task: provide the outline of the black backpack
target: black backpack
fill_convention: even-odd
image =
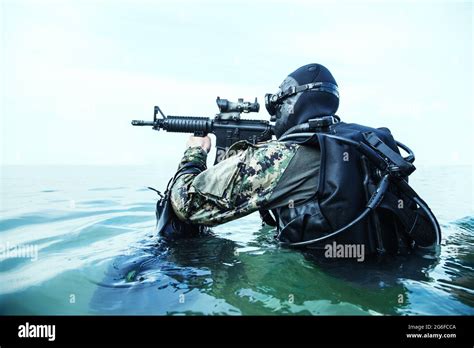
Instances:
[[[321,154],[319,186],[316,196],[312,199],[296,206],[273,209],[278,233],[277,237],[284,244],[290,246],[304,246],[316,248],[333,241],[342,244],[365,244],[365,253],[399,252],[404,249],[413,249],[414,247],[429,248],[440,243],[441,235],[439,224],[427,205],[408,184],[408,176],[415,170],[413,153],[409,148],[395,140],[387,128],[376,129],[359,125],[339,122],[321,128],[319,122],[315,133],[310,121],[305,127],[297,126],[301,132],[286,134],[279,141],[289,141],[305,146],[317,147]],[[398,146],[410,153],[406,158],[402,158]],[[262,212],[268,224],[272,222],[267,213]]]

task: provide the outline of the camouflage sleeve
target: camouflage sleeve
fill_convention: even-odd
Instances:
[[[239,142],[229,149],[227,158],[216,165],[198,174],[183,174],[177,178],[171,189],[171,202],[176,215],[186,222],[211,226],[230,221],[249,214],[270,203],[269,199],[276,185],[296,152],[298,145],[273,141],[255,145]],[[197,165],[205,164],[206,156],[205,152],[199,148],[191,148],[186,151],[180,164],[180,168],[193,162]]]

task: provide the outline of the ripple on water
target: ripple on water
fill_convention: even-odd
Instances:
[[[120,187],[103,187],[91,188],[87,190],[89,191],[113,191],[126,189],[126,187],[122,187],[118,186]]]

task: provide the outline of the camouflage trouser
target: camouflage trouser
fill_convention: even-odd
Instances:
[[[185,222],[212,226],[230,221],[249,214],[268,204],[273,191],[279,180],[298,149],[299,145],[282,143],[277,141],[271,141],[254,145],[242,140],[234,144],[227,152],[227,158],[216,165],[198,174],[181,174],[174,183],[171,190],[171,202],[176,215]],[[178,169],[192,162],[201,167],[205,166],[207,154],[199,147],[193,147],[187,149]]]

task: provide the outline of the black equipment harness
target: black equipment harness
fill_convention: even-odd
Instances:
[[[393,244],[390,248],[398,250],[401,243],[411,248],[415,245],[422,248],[431,247],[440,243],[441,235],[439,224],[428,206],[408,184],[408,176],[416,169],[413,164],[415,157],[412,151],[405,145],[394,140],[388,129],[384,128],[375,129],[359,125],[340,122],[338,116],[324,116],[294,127],[285,133],[279,140],[318,148],[321,152],[320,178],[317,196],[310,202],[306,202],[294,212],[287,208],[272,210],[277,220],[273,219],[268,211],[261,211],[262,218],[268,225],[278,226],[278,238],[283,245],[295,247],[306,246],[316,246],[320,242],[335,239],[342,243],[363,243],[369,246],[369,252],[384,252],[387,246]],[[404,158],[400,154],[398,146],[407,152],[408,156]],[[388,236],[386,229],[390,229],[396,237]],[[361,224],[365,220],[370,220],[365,224]]]

